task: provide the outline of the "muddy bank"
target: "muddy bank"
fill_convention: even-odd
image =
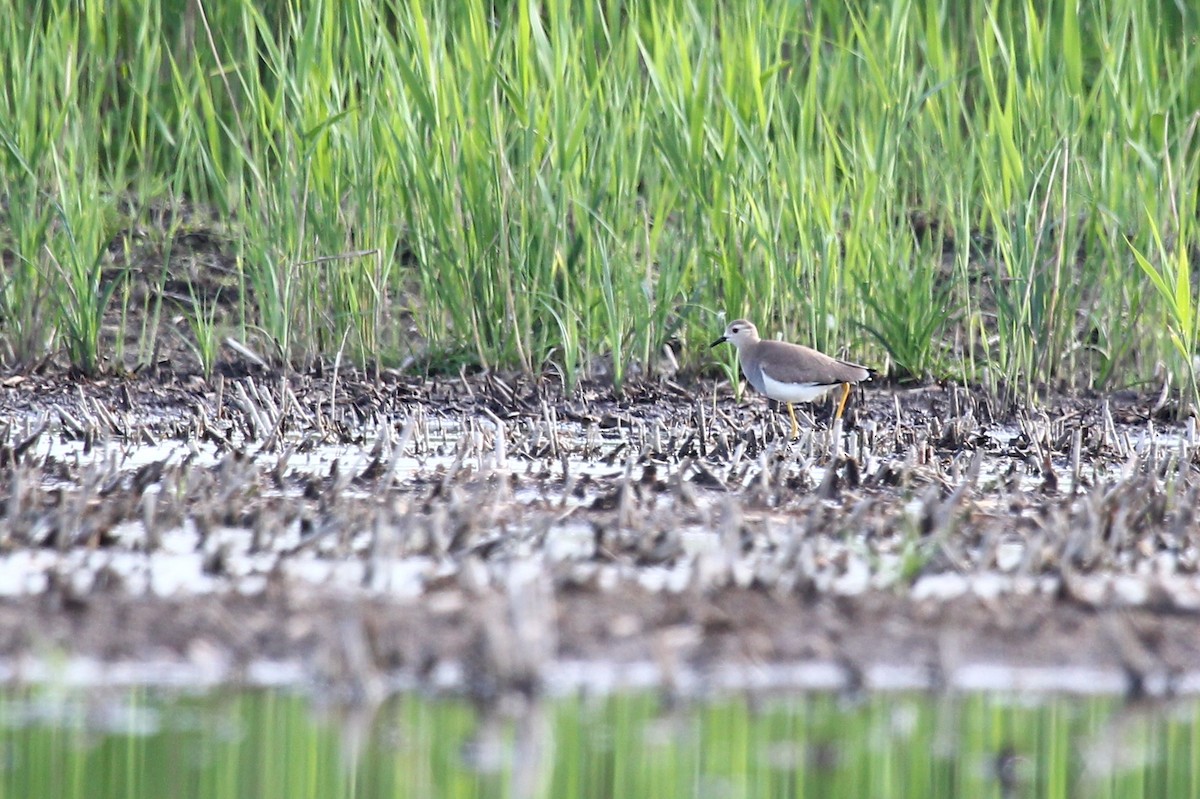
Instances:
[[[1165,696],[1200,692],[1200,617],[1143,609],[1104,611],[1043,597],[990,602],[971,597],[952,603],[912,600],[879,591],[853,597],[807,597],[733,588],[707,595],[652,592],[630,587],[620,591],[547,593],[534,614],[526,596],[442,588],[413,603],[279,592],[258,597],[218,596],[147,600],[119,595],[67,600],[60,596],[0,603],[0,675],[12,681],[59,679],[89,683],[247,684],[299,683],[351,699],[415,687],[446,689],[490,701],[505,692],[596,690],[654,685],[689,696],[724,690],[766,689],[869,690],[1021,690]],[[75,659],[44,659],[52,652],[70,652]]]
[[[816,407],[798,441],[785,438],[787,416],[714,382],[640,384],[620,398],[589,386],[566,398],[549,382],[485,376],[428,380],[348,373],[307,376],[69,381],[41,376],[10,378],[1,385],[0,658],[9,679],[39,679],[55,661],[102,680],[112,663],[145,679],[299,681],[356,693],[409,684],[455,688],[484,698],[507,691],[654,683],[686,692],[718,687],[923,688],[1014,687],[1161,694],[1196,692],[1200,619],[1200,472],[1195,425],[1170,421],[1170,408],[1149,395],[1059,399],[1034,408],[1001,407],[965,389],[877,387],[857,395],[846,420],[831,428],[828,407]]]

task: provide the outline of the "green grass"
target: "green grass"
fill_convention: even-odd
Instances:
[[[882,694],[855,700],[832,695],[722,699],[668,707],[651,694],[549,701],[525,718],[484,718],[465,702],[405,695],[388,701],[376,711],[327,709],[315,714],[302,697],[280,692],[239,692],[175,698],[136,688],[127,695],[16,689],[0,700],[0,735],[7,761],[0,773],[0,795],[101,799],[109,797],[355,797],[502,796],[580,799],[587,797],[801,796],[948,797],[1194,797],[1200,789],[1200,716],[1194,701],[1154,707],[1124,706],[1114,699],[1046,699],[1040,702],[987,695],[934,697]]]
[[[608,373],[618,388],[634,369],[653,368],[668,344],[686,365],[707,364],[704,346],[729,317],[751,316],[765,329],[910,376],[978,381],[1030,400],[1045,390],[1137,385],[1164,362],[1187,400],[1197,399],[1194,375],[1196,285],[1178,280],[1200,248],[1197,214],[1200,11],[1171,0],[963,4],[946,0],[759,2],[428,3],[382,0],[266,5],[250,2],[0,0],[0,249],[0,360],[12,370],[58,354],[87,373],[107,368],[100,322],[127,318],[119,231],[145,224],[151,209],[182,201],[212,211],[227,231],[243,297],[234,335],[300,368],[344,350],[360,363],[398,364],[415,355],[420,368],[456,370],[462,364],[561,373],[569,387],[586,374]],[[131,357],[147,359],[156,347],[150,335]]]

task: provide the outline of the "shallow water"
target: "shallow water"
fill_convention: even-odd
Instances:
[[[777,425],[758,411],[725,407],[707,423],[692,405],[575,411],[567,405],[497,417],[490,409],[411,405],[351,421],[320,404],[249,423],[222,402],[160,425],[39,418],[6,433],[6,536],[0,536],[0,587],[14,631],[0,655],[0,678],[16,682],[48,680],[60,672],[74,685],[298,685],[330,674],[324,655],[353,662],[349,683],[378,680],[390,689],[470,689],[482,676],[507,684],[535,676],[555,695],[662,687],[693,699],[707,690],[1029,690],[1195,696],[1200,586],[1194,507],[1200,507],[1200,465],[1194,429],[1115,422],[1107,406],[986,422],[967,405],[939,414],[928,397],[848,426],[807,426],[796,442],[760,431]]]
[[[656,694],[627,694],[598,699],[575,697],[530,704],[524,700],[502,701],[500,710],[484,713],[466,701],[402,694],[372,708],[319,708],[299,693],[271,690],[178,694],[144,689],[78,692],[44,686],[34,689],[9,688],[0,700],[0,796],[81,798],[338,796],[681,797],[836,796],[990,797],[1192,797],[1200,795],[1200,703],[1128,705],[1109,699],[1044,699],[1033,702],[995,694],[931,696],[895,694],[728,697],[700,703],[668,702]]]
[[[510,454],[515,442],[505,440],[506,426],[431,417],[422,421],[421,432],[386,433],[377,425],[363,427],[364,440],[383,444],[382,450],[360,444],[303,443],[295,436],[267,452],[250,446],[231,483],[244,482],[244,492],[296,501],[313,481],[334,483],[339,501],[373,502],[381,485],[402,503],[423,497],[429,484],[492,479],[511,483],[498,501],[511,506],[506,541],[520,541],[529,526],[520,519],[526,512],[553,508],[555,519],[542,525],[535,541],[510,546],[508,556],[524,557],[543,552],[550,563],[591,558],[595,548],[593,526],[570,515],[593,504],[599,495],[625,483],[643,480],[646,463],[614,456],[625,451],[628,436],[563,425],[554,432],[558,457],[532,458]],[[297,526],[277,532],[263,549],[246,527],[208,523],[202,531],[187,517],[180,526],[149,534],[141,519],[130,519],[112,528],[110,546],[98,549],[90,541],[75,547],[0,552],[0,596],[38,595],[63,574],[81,594],[89,590],[101,571],[117,576],[131,593],[166,597],[234,590],[248,595],[263,591],[268,574],[277,573],[296,583],[407,598],[421,595],[426,581],[439,575],[437,563],[427,557],[375,557],[369,581],[363,553],[373,549],[371,536],[361,531],[341,547],[303,545]],[[226,454],[211,441],[163,439],[155,443],[126,443],[111,439],[89,445],[76,438],[45,435],[31,449],[32,462],[64,464],[75,480],[63,480],[57,473],[41,475],[41,490],[72,492],[79,481],[125,486],[138,469],[157,464],[168,470],[219,470]],[[709,522],[727,496],[726,492],[690,492],[685,501],[705,514],[698,522],[678,522],[678,568],[642,571],[637,580],[650,590],[678,590],[692,580],[691,568],[698,558],[722,555],[722,537]],[[985,596],[1012,592],[1014,584],[1035,586],[1036,580],[1012,578],[1030,554],[1025,540],[997,541],[993,567],[970,575],[947,573],[930,575],[915,585],[916,596],[946,599],[972,592]],[[743,462],[742,485],[767,476],[770,458],[782,465],[779,474],[809,486],[821,486],[829,470],[812,453],[829,453],[858,438],[823,431],[778,451]],[[1045,478],[1032,471],[1002,474],[1010,459],[993,455],[968,466],[969,456],[950,466],[951,475],[936,465],[937,479],[975,485],[984,511],[990,507],[987,497],[1036,496]],[[851,556],[851,568],[815,576],[820,590],[848,594],[894,585],[909,553],[879,551],[871,564]],[[1150,428],[1119,439],[1131,458],[1150,449],[1169,454],[1186,444],[1182,432]],[[1032,431],[996,425],[986,433],[1000,450]],[[1105,472],[1121,468],[1101,460],[1083,462],[1077,470],[1090,484],[1102,482]],[[679,498],[666,488],[652,493],[656,513],[669,515]],[[914,526],[927,510],[923,494],[900,501]],[[1200,585],[1186,579],[1173,594],[1186,594],[1182,604],[1200,606]],[[350,476],[363,474],[379,458],[388,477],[358,484]],[[1122,584],[1113,589],[1135,606],[1146,587],[1136,579],[1124,594]],[[206,563],[219,550],[226,573],[218,578],[206,572]],[[715,467],[712,472],[739,489],[733,476],[737,466]],[[864,472],[879,470],[880,457],[861,451]],[[1071,459],[1059,456],[1052,465],[1066,476],[1072,472]],[[1096,592],[1108,591],[1108,575],[1083,578],[1097,583]],[[148,486],[146,495],[156,498],[166,481]],[[589,489],[572,491],[580,479],[588,482]],[[907,456],[892,454],[889,459],[901,464]],[[265,475],[284,475],[273,484]],[[1056,584],[1036,589],[1055,592]]]

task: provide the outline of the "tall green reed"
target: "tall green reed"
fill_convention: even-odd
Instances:
[[[79,340],[112,309],[98,300],[121,263],[97,269],[117,208],[169,197],[212,209],[228,223],[244,285],[240,335],[257,336],[291,364],[332,357],[345,341],[358,362],[399,363],[414,354],[425,369],[500,368],[559,371],[569,386],[587,374],[606,374],[617,386],[635,372],[654,369],[668,343],[689,364],[702,364],[721,314],[754,316],[763,328],[910,374],[980,380],[992,374],[1016,396],[1034,399],[1042,388],[1135,384],[1175,351],[1153,288],[1123,242],[1152,253],[1155,226],[1170,240],[1175,223],[1163,188],[1159,120],[1186,120],[1199,102],[1195,12],[1166,1],[963,5],[944,0],[898,0],[853,8],[828,0],[807,5],[684,0],[653,4],[520,3],[503,15],[486,3],[330,2],[265,7],[242,0],[145,8],[139,1],[25,4],[2,0],[5,71],[13,77],[0,95],[1,168],[8,189],[4,245],[12,254],[0,298],[5,360],[36,360],[62,339]],[[1167,133],[1180,187],[1194,174],[1193,147],[1174,123]],[[32,320],[47,307],[88,311],[53,314],[51,335]],[[98,362],[83,349],[70,350],[71,360]]]

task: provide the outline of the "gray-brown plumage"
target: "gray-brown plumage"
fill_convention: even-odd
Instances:
[[[774,340],[761,340],[754,324],[743,318],[729,324],[722,336],[712,343],[711,348],[728,341],[736,347],[741,368],[746,378],[757,391],[774,400],[786,403],[792,423],[792,438],[798,436],[798,427],[792,403],[797,402],[812,402],[839,385],[843,387],[843,394],[834,419],[840,419],[850,392],[850,386],[870,378],[871,370],[858,364],[837,359],[805,346]]]

